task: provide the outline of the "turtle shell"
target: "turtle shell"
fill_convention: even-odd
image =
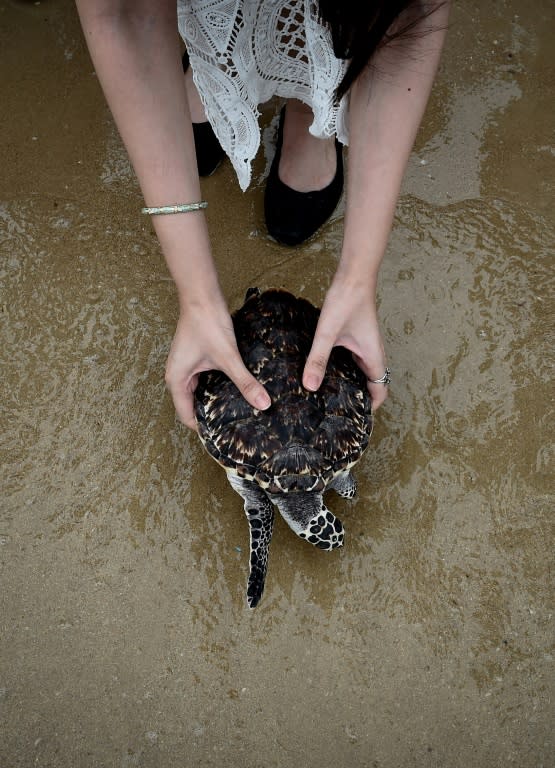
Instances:
[[[251,289],[243,306],[233,314],[233,321],[238,347],[245,365],[266,388],[272,400],[270,408],[264,411],[256,410],[245,401],[237,388],[225,374],[219,371],[201,372],[195,394],[195,409],[200,437],[209,453],[226,469],[247,480],[253,480],[270,493],[309,491],[323,491],[336,474],[349,468],[358,460],[368,443],[372,427],[371,401],[364,376],[348,350],[338,346],[332,351],[323,383],[317,392],[308,392],[302,385],[302,375],[317,325],[319,310],[306,300],[280,290],[259,291]]]

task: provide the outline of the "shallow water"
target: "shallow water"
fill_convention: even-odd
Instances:
[[[379,412],[369,451],[357,467],[360,494],[350,503],[330,495],[329,504],[345,523],[347,538],[343,550],[325,554],[296,539],[281,520],[277,520],[264,598],[254,613],[244,607],[249,538],[241,501],[195,437],[178,424],[162,376],[176,315],[175,293],[148,223],[137,214],[142,200],[87,59],[71,4],[54,0],[37,4],[0,2],[0,43],[6,123],[1,127],[6,154],[0,188],[2,483],[0,547],[3,568],[1,701],[7,726],[0,753],[5,766],[247,766],[359,766],[363,768],[549,766],[553,755],[552,292],[554,193],[552,3],[501,2],[486,14],[477,1],[455,9],[442,69],[412,157],[380,282],[380,315],[394,380],[389,400]],[[228,165],[204,183],[216,260],[230,305],[238,306],[248,285],[286,287],[320,303],[335,267],[342,232],[339,216],[315,241],[291,252],[264,236],[261,190],[269,159],[261,151],[251,191],[241,194]]]

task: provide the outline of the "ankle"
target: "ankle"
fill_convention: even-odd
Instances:
[[[288,100],[284,113],[282,150],[278,173],[282,182],[296,191],[303,192],[319,191],[325,188],[334,178],[337,167],[335,139],[320,139],[313,136],[309,131],[314,119],[313,111],[305,104],[296,99]]]

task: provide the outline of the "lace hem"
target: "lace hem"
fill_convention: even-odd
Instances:
[[[343,144],[348,144],[347,96],[337,106],[334,102],[334,93],[343,76],[347,63],[334,57],[330,32],[318,21],[318,6],[314,0],[178,0],[179,31],[187,47],[195,82],[205,108],[207,117],[235,169],[241,189],[245,190],[251,182],[251,165],[260,145],[259,106],[274,96],[299,99],[312,108],[315,117],[309,132],[320,139],[336,135]]]

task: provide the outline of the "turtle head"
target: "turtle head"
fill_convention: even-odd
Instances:
[[[278,508],[282,516],[294,532],[301,538],[323,550],[331,550],[342,546],[344,539],[344,530],[342,522],[325,506],[321,493],[309,492],[271,494],[271,500]]]
[[[245,298],[245,302],[249,300],[250,298],[255,297],[259,297],[261,293],[260,289],[257,287],[249,287],[246,292]]]

